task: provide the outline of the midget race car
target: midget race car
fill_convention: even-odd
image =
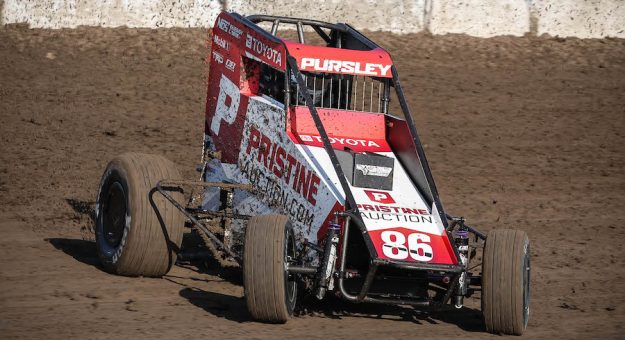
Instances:
[[[530,293],[530,244],[525,232],[499,228],[484,234],[465,223],[463,218],[453,217],[444,210],[391,55],[348,24],[262,15],[242,16],[235,13],[221,12],[210,34],[211,46],[205,122],[199,181],[183,180],[173,163],[160,156],[125,152],[109,163],[100,181],[96,210],[96,244],[104,269],[120,275],[158,277],[167,274],[179,255],[185,226],[199,233],[221,265],[242,267],[245,298],[251,316],[260,322],[283,323],[290,319],[303,293],[322,299],[330,294],[355,303],[404,305],[442,310],[463,307],[464,299],[479,292],[486,331],[501,334],[522,334],[528,324]],[[292,40],[278,37],[278,28],[294,28]],[[307,43],[306,37],[313,33],[320,44]]]

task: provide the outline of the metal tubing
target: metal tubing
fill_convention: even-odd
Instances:
[[[311,26],[320,37],[328,44],[329,44],[333,41],[331,39],[319,26],[315,25],[311,25]]]
[[[486,240],[487,236],[482,233],[476,229],[468,225],[463,222],[463,224],[468,230],[474,234],[479,238],[483,240]],[[454,219],[454,217],[446,213],[446,218],[453,221]]]
[[[377,271],[378,265],[374,263],[371,263],[368,272],[360,292],[358,296],[358,302],[362,302],[365,298],[370,288],[374,278]]]
[[[220,240],[193,216],[187,212],[185,208],[181,205],[170,195],[162,188],[161,183],[164,181],[159,181],[156,186],[156,190],[164,196],[168,200],[182,213],[199,229],[203,232],[220,248],[235,260],[239,264],[241,265],[241,261],[237,255],[226,247]],[[176,181],[167,181],[170,183]]]
[[[448,288],[446,293],[442,301],[443,306],[444,305],[448,304],[449,301],[453,292],[456,290],[456,285],[458,284],[459,276],[460,278],[460,273],[459,273],[455,275],[449,287]]]
[[[384,87],[382,101],[382,113],[387,114],[388,114],[390,98],[390,87],[389,80],[385,78],[384,83]]]
[[[301,21],[298,21],[297,24],[297,28],[299,43],[301,44],[305,44],[305,40],[304,35],[303,26]]]
[[[190,213],[198,215],[203,214],[211,216],[210,217],[230,218],[237,219],[248,220],[252,217],[248,215],[244,215],[233,213],[229,213],[222,211],[212,211],[201,209],[197,209],[187,208],[186,211]]]
[[[460,265],[429,264],[427,263],[399,262],[393,262],[386,260],[379,259],[375,259],[373,262],[377,265],[381,265],[399,268],[406,269],[414,270],[435,271],[449,272],[454,273],[458,273],[462,272],[464,267]]]
[[[162,180],[156,185],[161,187],[170,185],[173,186],[188,185],[192,186],[211,187],[218,187],[224,189],[238,189],[250,191],[256,191],[252,185],[246,184],[225,183],[219,182],[203,182],[197,181],[175,180]]]
[[[268,21],[272,22],[279,18],[280,23],[291,24],[297,25],[299,23],[309,26],[315,26],[320,27],[327,28],[341,32],[345,32],[348,30],[348,26],[344,24],[334,24],[326,22],[321,21],[304,19],[287,17],[280,16],[260,15],[251,15],[244,18],[256,24],[260,22]]]
[[[426,307],[431,306],[431,302],[428,300],[407,300],[388,298],[383,298],[365,297],[362,302],[369,303],[383,304],[404,305],[417,306]]]
[[[284,82],[284,96],[285,110],[286,108],[287,112],[290,106],[291,96],[290,77],[290,73],[287,68],[285,73]],[[286,114],[285,116],[285,121],[286,119]],[[286,125],[286,120],[285,122],[285,127]],[[297,100],[296,98],[296,102],[297,104]]]
[[[272,24],[271,33],[272,35],[276,35],[278,27],[280,23],[280,19],[275,19]]]
[[[296,274],[311,275],[315,275],[317,272],[317,267],[298,266],[288,265],[287,266],[286,270],[290,273]]]
[[[353,302],[357,301],[359,297],[349,294],[344,287],[344,277],[346,261],[347,247],[349,236],[349,229],[350,225],[351,217],[347,216],[345,220],[344,232],[341,251],[341,257],[339,269],[339,275],[338,284],[341,295],[346,299]]]

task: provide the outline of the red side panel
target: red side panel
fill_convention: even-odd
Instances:
[[[360,112],[321,108],[317,110],[334,149],[341,150],[348,148],[356,152],[390,152],[391,150],[386,141],[385,115]],[[290,107],[287,122],[287,130],[294,141],[299,144],[312,146],[323,147],[322,141],[308,108],[303,106]]]
[[[391,66],[392,62],[390,55],[385,50],[378,48],[369,51],[351,50],[328,47],[306,45],[284,40],[290,54],[297,60],[297,64],[300,70],[305,71],[356,75],[392,78]]]
[[[278,41],[273,41],[264,35],[249,27],[227,12],[222,12],[218,17],[210,35],[211,44],[209,76],[207,94],[206,117],[206,134],[211,137],[217,150],[222,150],[222,160],[227,163],[237,163],[249,97],[257,94],[258,88],[258,70],[253,68],[252,65],[243,63],[243,58],[258,60],[281,70],[286,70],[286,51],[282,43]]]

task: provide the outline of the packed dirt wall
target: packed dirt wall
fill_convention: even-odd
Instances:
[[[125,26],[132,27],[206,27],[212,25],[218,13],[223,9],[244,14],[268,14],[312,18],[334,22],[347,22],[360,29],[398,33],[415,33],[425,31],[435,34],[460,33],[481,37],[504,35],[521,36],[525,34],[588,38],[625,37],[625,3],[620,0],[403,0],[396,1],[356,0],[293,1],[289,0],[268,1],[264,0],[214,0],[208,1],[186,0],[162,1],[140,0],[43,0],[37,1],[5,0],[0,15],[0,23],[28,23],[31,27],[44,28],[73,28],[81,25],[109,27]]]

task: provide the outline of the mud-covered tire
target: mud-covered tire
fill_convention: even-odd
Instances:
[[[245,298],[249,312],[255,320],[271,323],[285,323],[292,314],[296,304],[297,286],[294,276],[289,276],[286,270],[287,256],[295,257],[295,241],[292,227],[286,216],[280,215],[253,216],[248,223],[245,235],[243,266]]]
[[[482,289],[481,306],[486,330],[491,333],[500,334],[521,335],[525,329],[529,318],[530,284],[530,244],[526,233],[518,230],[499,229],[490,231],[487,236],[484,250],[482,270]]]
[[[101,179],[96,206],[96,243],[99,257],[105,270],[120,275],[158,277],[165,275],[174,264],[182,241],[184,222],[184,216],[154,188],[161,179],[180,179],[180,174],[173,163],[161,156],[136,153],[125,153],[112,160],[108,165]],[[181,192],[169,192],[178,201],[184,200]]]

